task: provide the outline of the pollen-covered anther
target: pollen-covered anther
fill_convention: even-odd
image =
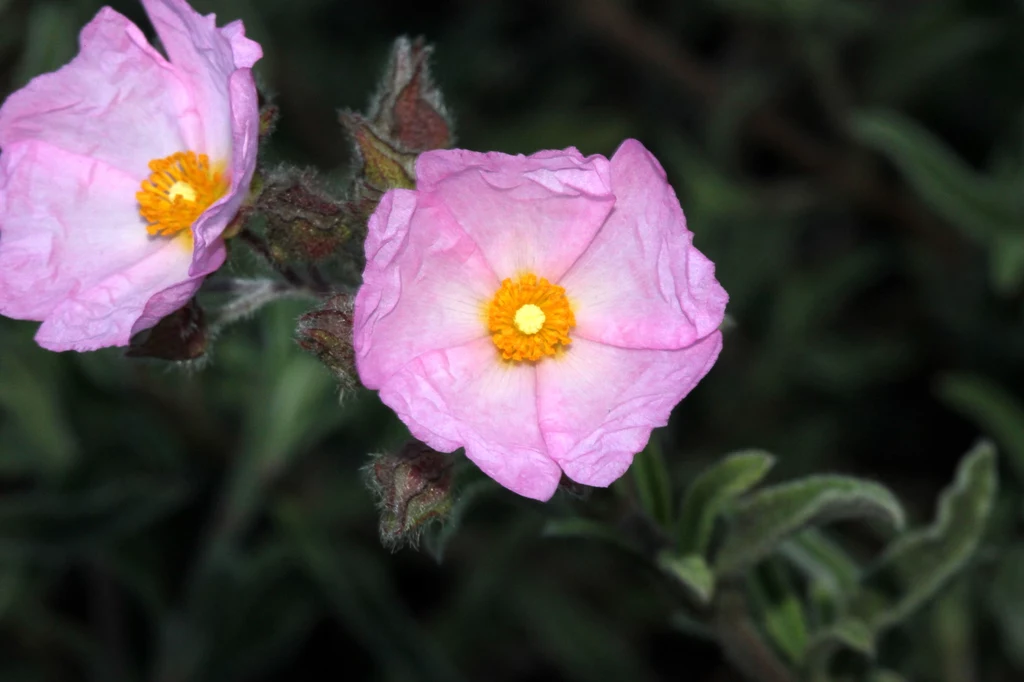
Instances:
[[[136,195],[141,216],[146,220],[149,234],[155,236],[171,237],[188,230],[200,215],[227,192],[231,184],[226,174],[211,168],[208,155],[187,151],[176,153],[164,158],[150,161],[149,168],[152,172],[148,178],[142,182],[141,189]]]
[[[515,361],[536,361],[546,356],[554,356],[572,341],[567,333],[576,323],[563,287],[552,284],[547,280],[531,273],[522,276],[516,280],[505,279],[488,307],[488,328],[495,344],[504,360]]]

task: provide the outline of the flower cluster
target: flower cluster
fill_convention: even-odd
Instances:
[[[441,454],[461,448],[487,474],[516,493],[543,501],[552,495],[564,474],[577,483],[603,487],[623,474],[651,434],[709,370],[719,354],[727,295],[715,278],[714,266],[693,244],[679,203],[658,162],[638,141],[626,140],[611,159],[566,149],[523,156],[440,149],[452,140],[446,110],[427,70],[428,47],[400,39],[381,93],[369,113],[342,116],[363,168],[344,202],[306,186],[305,173],[253,183],[260,133],[269,131],[277,110],[261,111],[251,69],[262,53],[237,21],[218,29],[213,16],[200,16],[183,0],[142,0],[167,55],[150,46],[138,26],[106,7],[82,30],[79,55],[58,71],[37,77],[0,107],[0,315],[41,322],[36,339],[45,349],[82,351],[129,344],[139,331],[152,330],[147,341],[133,346],[134,355],[188,360],[204,353],[209,338],[202,309],[193,301],[202,284],[226,259],[225,237],[244,230],[248,215],[262,211],[268,226],[259,250],[296,291],[321,294],[325,302],[300,320],[299,340],[344,380],[355,374],[400,416],[414,436]],[[358,287],[325,279],[317,269],[365,236],[365,269]],[[270,295],[235,304],[247,311]],[[246,243],[260,245],[260,238],[246,232]]]

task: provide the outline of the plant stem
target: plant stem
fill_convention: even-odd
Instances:
[[[746,597],[740,589],[726,586],[716,599],[711,622],[712,629],[727,659],[746,677],[753,682],[795,682],[795,678],[763,638],[750,617]]]

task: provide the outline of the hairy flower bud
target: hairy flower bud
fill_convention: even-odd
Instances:
[[[383,80],[377,100],[372,108],[370,117],[375,127],[399,146],[410,152],[418,152],[449,147],[453,140],[450,124],[439,89],[434,86],[430,74],[428,60],[433,50],[420,39],[412,40],[401,38],[394,43],[387,73]]]
[[[380,514],[380,537],[385,546],[395,549],[403,545],[416,546],[423,531],[431,522],[444,520],[452,509],[453,456],[440,453],[420,442],[413,440],[404,445],[397,453],[376,455],[366,470],[368,483],[377,495]]]
[[[204,312],[196,300],[192,299],[185,306],[165,317],[153,327],[133,337],[126,355],[130,357],[151,358],[173,361],[185,361],[196,360],[205,354],[209,341],[208,329]]]
[[[266,237],[271,257],[278,262],[315,263],[332,257],[351,235],[344,203],[330,196],[315,185],[313,173],[308,172],[279,171],[268,177],[260,195],[257,209],[266,219]]]
[[[362,163],[361,178],[372,188],[382,193],[393,188],[401,188],[410,189],[415,187],[414,172],[415,154],[402,151],[397,145],[375,130],[369,121],[360,115],[352,112],[342,113],[341,121],[354,142],[356,152]]]
[[[298,323],[297,338],[299,345],[304,349],[315,354],[336,376],[345,390],[356,386],[356,373],[352,334],[353,315],[353,301],[349,294],[338,294],[328,299],[319,307],[301,316]]]

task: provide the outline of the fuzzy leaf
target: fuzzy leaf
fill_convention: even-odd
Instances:
[[[1020,481],[1024,482],[1024,406],[1009,392],[994,382],[982,376],[970,374],[948,374],[940,379],[937,389],[940,398],[949,406],[974,422],[977,426],[1001,445]]]
[[[893,542],[873,568],[851,600],[854,613],[876,631],[887,629],[903,620],[937,592],[944,584],[964,566],[976,549],[989,517],[997,490],[996,452],[991,442],[981,442],[966,455],[959,466],[954,483],[940,497],[936,521],[929,527],[908,533]]]
[[[405,188],[410,189],[415,187],[413,166],[415,155],[402,152],[382,137],[371,125],[368,121],[358,114],[347,113],[342,115],[341,120],[353,141],[357,152],[363,164],[362,175],[371,186],[382,192],[394,188]]]
[[[773,456],[763,451],[750,450],[733,453],[702,472],[690,485],[684,498],[677,528],[677,546],[680,554],[696,553],[702,555],[707,552],[715,521],[726,505],[758,484],[772,467],[775,461]]]
[[[854,115],[851,121],[851,132],[861,142],[883,154],[898,166],[919,195],[939,213],[961,228],[965,235],[982,243],[988,243],[999,233],[1014,233],[1024,221],[1017,189],[1002,185],[975,172],[938,138],[911,119],[889,111],[863,111]]]
[[[782,554],[808,577],[824,587],[834,594],[847,592],[858,584],[860,569],[844,551],[817,529],[807,529],[783,543],[780,547]]]
[[[776,562],[771,562],[751,575],[748,585],[752,600],[758,604],[765,630],[773,642],[790,662],[799,663],[803,661],[808,640],[808,628],[803,606],[796,590],[784,566]]]
[[[642,508],[660,527],[667,528],[671,523],[671,502],[672,494],[669,476],[660,444],[652,437],[648,444],[635,458],[630,470],[635,483]]]
[[[904,512],[899,502],[888,489],[876,483],[846,476],[816,476],[766,489],[739,504],[732,516],[729,531],[715,561],[716,571],[723,575],[735,575],[770,554],[780,542],[803,527],[845,519],[877,519],[898,530],[904,525]]]
[[[875,643],[874,636],[870,628],[861,620],[854,618],[845,618],[817,633],[813,637],[808,647],[808,658],[826,659],[840,649],[850,650],[872,659],[875,655]]]
[[[542,532],[542,536],[548,538],[577,538],[597,540],[615,547],[627,553],[634,554],[639,553],[639,548],[632,544],[629,539],[609,526],[588,519],[577,517],[555,519],[548,521]]]
[[[704,558],[695,554],[690,554],[682,557],[663,552],[658,558],[658,565],[667,574],[678,580],[692,597],[700,604],[708,604],[713,596],[715,579],[713,573]]]

